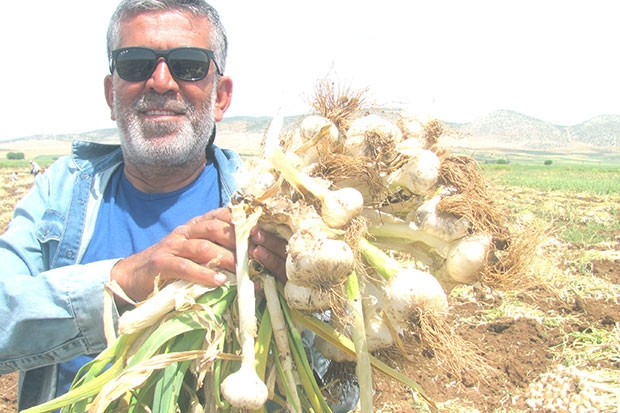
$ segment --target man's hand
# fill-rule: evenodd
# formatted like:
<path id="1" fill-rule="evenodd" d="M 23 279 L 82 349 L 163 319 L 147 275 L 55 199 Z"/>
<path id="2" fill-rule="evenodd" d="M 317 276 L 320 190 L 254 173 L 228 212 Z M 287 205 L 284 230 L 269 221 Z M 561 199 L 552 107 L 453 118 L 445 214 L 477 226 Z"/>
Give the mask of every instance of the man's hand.
<path id="1" fill-rule="evenodd" d="M 158 243 L 143 251 L 119 261 L 112 269 L 111 279 L 116 281 L 130 298 L 136 301 L 142 301 L 153 291 L 155 277 L 159 276 L 162 281 L 170 279 L 183 279 L 215 287 L 222 285 L 227 279 L 217 269 L 222 269 L 235 272 L 235 259 L 234 255 L 235 239 L 234 228 L 230 221 L 229 209 L 220 208 L 193 219 L 187 223 L 178 227 Z"/>
<path id="2" fill-rule="evenodd" d="M 170 279 L 183 279 L 213 287 L 221 286 L 227 279 L 219 270 L 235 271 L 235 233 L 228 208 L 220 208 L 200 216 L 177 228 L 158 243 L 141 252 L 120 260 L 112 269 L 111 280 L 115 280 L 130 298 L 138 302 L 144 300 L 153 291 L 155 278 L 159 276 L 162 281 Z M 273 274 L 284 280 L 286 279 L 285 270 L 286 242 L 277 236 L 260 231 L 255 228 L 251 235 L 250 256 L 259 261 Z"/>

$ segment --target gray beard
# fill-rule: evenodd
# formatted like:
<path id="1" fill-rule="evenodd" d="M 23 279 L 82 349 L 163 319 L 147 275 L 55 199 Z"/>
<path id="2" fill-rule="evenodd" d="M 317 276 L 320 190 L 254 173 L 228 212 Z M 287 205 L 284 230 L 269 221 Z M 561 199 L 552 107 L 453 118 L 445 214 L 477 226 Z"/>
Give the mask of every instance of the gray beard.
<path id="1" fill-rule="evenodd" d="M 120 110 L 116 98 L 114 105 L 117 117 L 117 122 L 123 146 L 123 155 L 126 162 L 140 168 L 149 170 L 154 173 L 159 170 L 185 167 L 195 164 L 204 163 L 205 151 L 215 125 L 213 109 L 216 93 L 214 93 L 210 103 L 199 110 L 187 102 L 179 103 L 168 98 L 164 95 L 154 94 L 143 96 L 128 107 Z M 167 107 L 185 111 L 188 120 L 181 124 L 174 122 L 167 123 L 146 121 L 140 118 L 138 114 L 140 110 L 155 102 L 157 107 Z"/>

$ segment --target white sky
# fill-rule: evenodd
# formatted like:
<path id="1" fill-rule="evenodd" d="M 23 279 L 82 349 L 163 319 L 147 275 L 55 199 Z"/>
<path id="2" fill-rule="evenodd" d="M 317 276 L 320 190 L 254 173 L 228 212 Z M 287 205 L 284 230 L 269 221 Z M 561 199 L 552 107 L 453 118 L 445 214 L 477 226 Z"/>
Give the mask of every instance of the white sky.
<path id="1" fill-rule="evenodd" d="M 233 104 L 226 115 L 272 115 L 282 105 L 287 115 L 308 111 L 307 100 L 317 80 L 329 75 L 348 87 L 369 88 L 376 103 L 404 105 L 447 121 L 471 121 L 497 109 L 510 109 L 561 125 L 572 125 L 601 114 L 620 114 L 620 28 L 617 1 L 507 0 L 435 0 L 419 1 L 397 0 L 261 0 L 212 0 L 228 30 L 230 45 L 227 72 L 234 80 Z M 103 95 L 103 78 L 107 73 L 105 37 L 108 21 L 118 0 L 33 0 L 4 3 L 0 17 L 0 78 L 2 82 L 2 112 L 0 140 L 36 134 L 75 133 L 113 127 Z"/>

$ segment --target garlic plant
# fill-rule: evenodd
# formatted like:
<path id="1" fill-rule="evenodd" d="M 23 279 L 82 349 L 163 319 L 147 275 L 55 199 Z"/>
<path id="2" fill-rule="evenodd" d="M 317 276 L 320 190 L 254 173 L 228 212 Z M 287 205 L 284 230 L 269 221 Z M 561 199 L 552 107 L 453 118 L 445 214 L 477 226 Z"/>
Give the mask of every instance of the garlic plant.
<path id="1" fill-rule="evenodd" d="M 326 224 L 334 228 L 340 228 L 349 223 L 352 218 L 360 213 L 363 207 L 364 200 L 360 192 L 353 188 L 344 188 L 336 190 L 332 190 L 326 187 L 313 178 L 295 169 L 287 159 L 284 153 L 280 150 L 276 149 L 273 154 L 272 160 L 274 169 L 281 173 L 285 180 L 298 189 L 308 191 L 321 202 L 321 215 Z"/>
<path id="2" fill-rule="evenodd" d="M 291 236 L 289 240 L 286 263 L 286 272 L 289 280 L 298 285 L 317 288 L 330 288 L 343 283 L 354 268 L 354 257 L 351 249 L 345 241 L 329 238 L 323 233 L 318 233 L 311 231 L 299 231 Z"/>
<path id="3" fill-rule="evenodd" d="M 239 334 L 242 358 L 240 370 L 226 377 L 221 384 L 221 392 L 225 399 L 235 408 L 254 410 L 261 408 L 268 399 L 268 390 L 265 384 L 257 374 L 254 366 L 255 358 L 254 345 L 257 334 L 257 321 L 255 313 L 255 304 L 254 285 L 249 276 L 248 267 L 248 246 L 250 231 L 256 224 L 260 215 L 260 210 L 254 211 L 248 216 L 245 209 L 246 205 L 242 203 L 231 206 L 232 214 L 232 221 L 235 225 L 237 260 L 236 278 L 237 284 L 237 302 L 239 314 Z"/>
<path id="4" fill-rule="evenodd" d="M 442 196 L 437 194 L 421 204 L 408 220 L 414 224 L 417 228 L 426 233 L 449 242 L 465 237 L 469 232 L 471 225 L 465 218 L 457 216 L 453 214 L 438 211 L 438 204 L 441 200 Z"/>
<path id="5" fill-rule="evenodd" d="M 439 271 L 446 273 L 452 281 L 462 284 L 473 284 L 478 280 L 481 273 L 488 263 L 489 254 L 491 250 L 491 237 L 487 234 L 480 233 L 463 237 L 452 244 L 446 258 L 445 264 Z"/>
<path id="6" fill-rule="evenodd" d="M 284 285 L 283 293 L 287 303 L 292 308 L 303 311 L 310 312 L 318 312 L 326 310 L 330 308 L 332 304 L 328 291 L 320 287 L 312 286 L 306 286 L 300 285 L 290 280 Z"/>
<path id="7" fill-rule="evenodd" d="M 425 195 L 434 191 L 438 182 L 439 177 L 440 159 L 433 151 L 419 148 L 418 150 L 412 151 L 406 164 L 388 177 L 388 184 L 393 188 L 403 187 L 415 194 Z"/>
<path id="8" fill-rule="evenodd" d="M 360 157 L 365 157 L 380 162 L 388 162 L 392 161 L 395 155 L 394 151 L 395 147 L 402 139 L 402 132 L 397 126 L 385 119 L 377 115 L 371 114 L 354 120 L 349 129 L 344 144 L 344 154 L 355 158 Z"/>

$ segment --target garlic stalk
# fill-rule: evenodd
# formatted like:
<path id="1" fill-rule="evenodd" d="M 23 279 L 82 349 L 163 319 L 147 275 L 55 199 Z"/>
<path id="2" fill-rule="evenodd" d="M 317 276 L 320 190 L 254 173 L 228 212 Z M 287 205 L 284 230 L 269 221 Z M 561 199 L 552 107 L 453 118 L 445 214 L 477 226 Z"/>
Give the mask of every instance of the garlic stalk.
<path id="1" fill-rule="evenodd" d="M 415 243 L 421 243 L 435 250 L 438 255 L 445 258 L 447 255 L 450 247 L 450 243 L 442 239 L 422 230 L 411 224 L 401 223 L 391 223 L 387 222 L 385 223 L 368 227 L 368 232 L 374 236 L 379 238 L 398 239 L 409 241 Z"/>
<path id="2" fill-rule="evenodd" d="M 357 189 L 348 187 L 337 190 L 331 190 L 318 182 L 317 180 L 297 170 L 291 165 L 286 156 L 278 147 L 273 151 L 272 158 L 272 164 L 275 169 L 281 173 L 282 177 L 292 185 L 300 190 L 304 189 L 316 197 L 321 203 L 321 216 L 327 225 L 333 228 L 340 228 L 348 224 L 351 219 L 356 216 L 362 211 L 364 202 L 363 196 Z"/>
<path id="3" fill-rule="evenodd" d="M 382 317 L 383 308 L 383 293 L 373 282 L 366 282 L 364 285 L 364 290 L 362 294 L 363 298 L 363 305 L 365 329 L 368 348 L 370 352 L 381 350 L 391 347 L 394 343 L 391 331 L 387 324 Z"/>
<path id="4" fill-rule="evenodd" d="M 405 268 L 395 260 L 366 240 L 361 238 L 358 245 L 360 251 L 366 260 L 387 282 L 384 291 L 384 310 L 393 324 L 403 328 L 407 328 L 407 323 L 419 317 L 419 312 L 431 312 L 437 314 L 445 314 L 449 311 L 447 297 L 439 281 L 432 275 L 421 270 Z"/>
<path id="5" fill-rule="evenodd" d="M 257 321 L 255 313 L 255 299 L 254 284 L 250 278 L 248 270 L 249 252 L 249 239 L 250 231 L 257 223 L 262 211 L 258 207 L 250 216 L 246 216 L 245 203 L 231 206 L 232 221 L 235 226 L 237 261 L 236 275 L 237 279 L 237 301 L 239 316 L 239 335 L 242 357 L 241 366 L 238 371 L 227 376 L 221 384 L 221 394 L 234 408 L 255 410 L 261 408 L 268 399 L 268 389 L 255 370 L 255 360 L 254 345 L 257 332 Z"/>
<path id="6" fill-rule="evenodd" d="M 296 383 L 293 373 L 293 364 L 291 352 L 291 348 L 289 343 L 286 324 L 282 310 L 274 277 L 266 274 L 262 279 L 268 309 L 273 327 L 273 333 L 278 351 L 278 355 L 282 365 L 282 369 L 286 378 L 286 384 L 287 390 L 290 395 L 290 400 L 287 396 L 287 404 L 291 412 L 302 412 L 301 404 L 297 390 Z"/>
<path id="7" fill-rule="evenodd" d="M 193 304 L 196 298 L 213 289 L 213 288 L 183 280 L 177 280 L 165 286 L 157 293 L 142 302 L 134 309 L 124 312 L 119 319 L 118 326 L 120 334 L 132 334 L 158 322 L 167 314 L 174 309 L 179 308 Z"/>
<path id="8" fill-rule="evenodd" d="M 373 391 L 371 366 L 366 335 L 359 281 L 356 272 L 352 271 L 345 284 L 346 296 L 347 296 L 346 307 L 348 313 L 351 320 L 351 332 L 356 354 L 356 370 L 360 392 L 360 405 L 362 413 L 372 412 L 372 397 Z"/>

